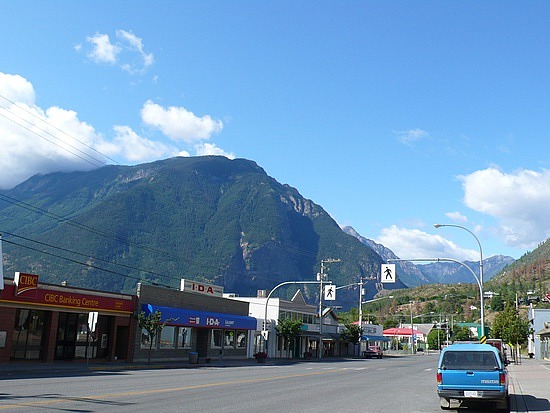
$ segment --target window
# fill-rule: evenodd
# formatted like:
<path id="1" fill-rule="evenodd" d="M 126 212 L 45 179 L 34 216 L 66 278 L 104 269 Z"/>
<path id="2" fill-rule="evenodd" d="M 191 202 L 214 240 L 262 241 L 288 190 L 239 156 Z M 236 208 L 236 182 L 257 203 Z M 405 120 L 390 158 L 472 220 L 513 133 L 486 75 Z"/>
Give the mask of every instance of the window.
<path id="1" fill-rule="evenodd" d="M 16 315 L 13 336 L 12 353 L 11 358 L 16 359 L 38 360 L 42 358 L 43 340 L 45 336 L 46 320 L 46 312 L 43 311 L 18 309 Z"/>
<path id="2" fill-rule="evenodd" d="M 247 335 L 246 331 L 237 331 L 236 334 L 237 334 L 236 347 L 239 348 L 246 348 L 247 344 Z"/>
<path id="3" fill-rule="evenodd" d="M 212 332 L 212 347 L 215 348 L 220 348 L 222 347 L 222 343 L 223 331 L 219 329 L 213 329 Z"/>
<path id="4" fill-rule="evenodd" d="M 143 349 L 150 349 L 151 339 L 147 330 L 143 329 L 142 329 L 141 333 L 140 348 Z M 156 349 L 157 348 L 156 344 L 156 340 L 154 340 L 152 344 L 152 349 Z"/>
<path id="5" fill-rule="evenodd" d="M 178 330 L 178 347 L 180 348 L 184 348 L 186 349 L 191 348 L 191 333 L 192 329 L 188 327 L 180 327 Z"/>
<path id="6" fill-rule="evenodd" d="M 176 331 L 176 327 L 170 326 L 165 326 L 162 330 L 160 336 L 160 348 L 175 348 Z"/>
<path id="7" fill-rule="evenodd" d="M 235 345 L 235 331 L 231 330 L 225 330 L 224 333 L 224 347 L 234 347 Z"/>

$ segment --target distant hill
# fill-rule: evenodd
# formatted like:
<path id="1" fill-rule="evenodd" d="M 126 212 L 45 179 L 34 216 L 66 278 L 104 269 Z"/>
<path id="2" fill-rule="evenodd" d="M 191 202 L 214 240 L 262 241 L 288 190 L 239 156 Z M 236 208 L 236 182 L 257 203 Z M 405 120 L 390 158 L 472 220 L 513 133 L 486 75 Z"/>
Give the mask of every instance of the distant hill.
<path id="1" fill-rule="evenodd" d="M 409 287 L 414 287 L 425 284 L 438 282 L 425 274 L 420 269 L 411 262 L 403 262 L 399 263 L 396 263 L 396 271 L 400 280 Z M 344 232 L 355 237 L 360 240 L 363 244 L 368 246 L 378 253 L 383 258 L 386 263 L 388 259 L 398 259 L 398 257 L 388 248 L 369 239 L 362 236 L 349 226 L 347 226 L 342 228 Z"/>
<path id="2" fill-rule="evenodd" d="M 449 262 L 430 263 L 423 265 L 415 265 L 411 262 L 397 263 L 397 272 L 399 277 L 403 283 L 410 287 L 414 287 L 425 284 L 438 283 L 446 284 L 469 283 L 477 283 L 470 272 L 460 264 Z M 484 281 L 488 281 L 506 267 L 515 261 L 512 257 L 498 255 L 483 260 Z M 357 238 L 365 245 L 367 245 L 377 252 L 385 261 L 399 258 L 388 248 L 362 236 L 356 232 L 353 228 L 348 226 L 343 228 L 343 231 Z M 477 274 L 479 274 L 479 262 L 467 262 L 463 262 Z"/>
<path id="3" fill-rule="evenodd" d="M 421 271 L 427 276 L 439 283 L 446 284 L 469 283 L 477 283 L 470 271 L 459 264 L 451 262 L 440 262 L 438 263 L 432 263 L 420 266 Z M 498 255 L 483 259 L 483 275 L 484 282 L 488 281 L 498 274 L 501 270 L 515 261 L 512 257 Z M 477 276 L 479 273 L 479 261 L 466 261 L 464 262 Z"/>
<path id="4" fill-rule="evenodd" d="M 179 157 L 135 166 L 108 166 L 88 172 L 55 173 L 35 176 L 8 191 L 0 191 L 0 231 L 4 236 L 5 275 L 16 271 L 38 273 L 45 282 L 59 283 L 64 281 L 77 286 L 110 291 L 133 292 L 138 281 L 178 288 L 181 278 L 211 282 L 224 287 L 225 291 L 245 295 L 255 295 L 258 289 L 270 289 L 284 281 L 315 280 L 322 259 L 339 258 L 342 262 L 330 265 L 328 278 L 339 286 L 357 282 L 359 276 L 378 276 L 383 259 L 370 247 L 344 232 L 322 207 L 303 197 L 295 188 L 278 183 L 253 161 L 210 156 L 186 158 Z M 337 305 L 355 305 L 357 290 L 339 289 Z M 306 297 L 314 299 L 320 289 L 315 285 L 300 285 Z M 367 284 L 367 300 L 383 287 L 374 279 Z M 405 288 L 399 281 L 393 288 Z"/>

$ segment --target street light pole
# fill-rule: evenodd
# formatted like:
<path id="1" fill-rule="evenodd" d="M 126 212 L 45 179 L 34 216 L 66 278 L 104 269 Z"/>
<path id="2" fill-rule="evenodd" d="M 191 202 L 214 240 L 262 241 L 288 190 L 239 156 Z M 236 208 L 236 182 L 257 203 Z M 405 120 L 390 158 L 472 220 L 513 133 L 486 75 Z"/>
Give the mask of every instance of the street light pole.
<path id="1" fill-rule="evenodd" d="M 479 247 L 480 258 L 479 263 L 479 279 L 481 294 L 480 301 L 481 307 L 480 311 L 481 325 L 481 337 L 485 336 L 484 311 L 483 283 L 483 255 L 482 246 L 478 238 L 472 231 L 465 227 L 459 225 L 453 224 L 434 224 L 435 229 L 442 227 L 454 227 L 459 228 L 469 233 L 473 236 L 477 243 Z"/>

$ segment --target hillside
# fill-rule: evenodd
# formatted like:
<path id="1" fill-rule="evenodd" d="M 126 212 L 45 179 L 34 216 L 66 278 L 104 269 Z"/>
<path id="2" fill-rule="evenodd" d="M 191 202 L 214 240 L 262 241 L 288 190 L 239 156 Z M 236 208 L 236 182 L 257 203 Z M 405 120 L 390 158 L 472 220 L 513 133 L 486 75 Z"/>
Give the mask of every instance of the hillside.
<path id="1" fill-rule="evenodd" d="M 108 166 L 89 172 L 57 173 L 33 177 L 9 191 L 0 191 L 0 230 L 4 235 L 5 275 L 18 271 L 38 273 L 45 282 L 59 283 L 63 281 L 82 287 L 112 291 L 133 292 L 137 282 L 142 281 L 178 288 L 180 278 L 208 281 L 223 286 L 225 291 L 245 295 L 255 295 L 257 289 L 268 289 L 285 280 L 315 280 L 321 259 L 340 258 L 343 262 L 330 266 L 329 279 L 342 286 L 358 280 L 358 276 L 377 276 L 382 259 L 375 251 L 343 232 L 322 207 L 302 197 L 297 190 L 276 181 L 254 162 L 242 159 L 232 160 L 222 157 L 178 158 L 134 166 Z M 339 305 L 357 301 L 354 291 L 339 290 Z M 367 298 L 372 297 L 382 287 L 372 280 L 367 286 Z M 310 298 L 318 294 L 318 287 L 302 288 Z M 395 288 L 403 288 L 404 284 L 396 283 Z"/>

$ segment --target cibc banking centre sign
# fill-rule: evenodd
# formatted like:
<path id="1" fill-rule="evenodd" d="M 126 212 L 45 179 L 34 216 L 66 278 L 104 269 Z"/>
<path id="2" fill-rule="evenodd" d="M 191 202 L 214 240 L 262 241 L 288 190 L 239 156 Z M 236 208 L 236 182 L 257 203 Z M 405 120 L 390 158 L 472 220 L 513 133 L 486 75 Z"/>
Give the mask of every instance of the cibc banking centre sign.
<path id="1" fill-rule="evenodd" d="M 211 296 L 222 297 L 223 295 L 223 287 L 183 279 L 181 279 L 181 283 L 180 290 L 182 291 L 189 292 Z"/>

